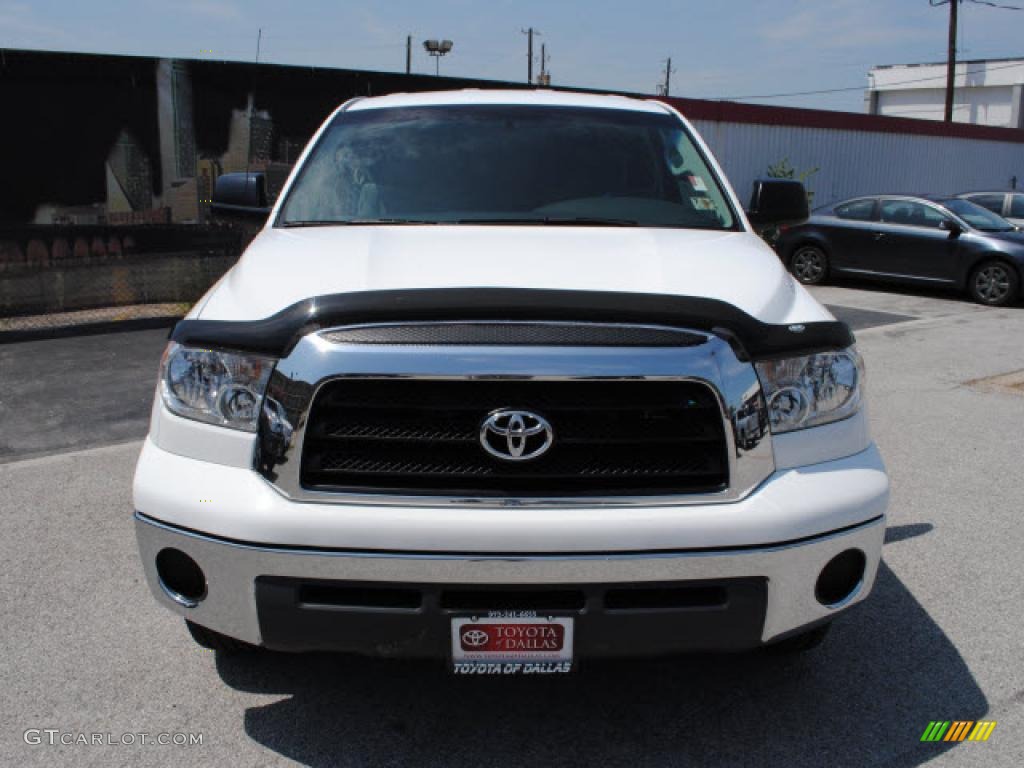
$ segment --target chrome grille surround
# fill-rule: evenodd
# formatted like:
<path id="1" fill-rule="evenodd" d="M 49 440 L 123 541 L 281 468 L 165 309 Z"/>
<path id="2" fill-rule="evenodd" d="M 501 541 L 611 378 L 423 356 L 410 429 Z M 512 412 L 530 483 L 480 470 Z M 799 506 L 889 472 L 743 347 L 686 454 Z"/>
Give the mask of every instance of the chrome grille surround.
<path id="1" fill-rule="evenodd" d="M 593 346 L 463 345 L 338 344 L 328 340 L 344 328 L 333 328 L 305 335 L 277 365 L 269 383 L 260 419 L 254 466 L 268 483 L 287 498 L 305 502 L 370 505 L 499 507 L 518 506 L 543 507 L 652 506 L 726 503 L 744 498 L 774 472 L 774 463 L 765 401 L 752 363 L 741 361 L 727 342 L 714 335 L 686 329 L 663 329 L 699 336 L 703 343 L 680 347 Z M 304 488 L 300 481 L 300 466 L 307 419 L 316 394 L 325 383 L 347 378 L 375 379 L 641 381 L 691 381 L 707 385 L 721 407 L 729 464 L 729 485 L 722 491 L 666 495 L 514 497 L 326 492 Z"/>

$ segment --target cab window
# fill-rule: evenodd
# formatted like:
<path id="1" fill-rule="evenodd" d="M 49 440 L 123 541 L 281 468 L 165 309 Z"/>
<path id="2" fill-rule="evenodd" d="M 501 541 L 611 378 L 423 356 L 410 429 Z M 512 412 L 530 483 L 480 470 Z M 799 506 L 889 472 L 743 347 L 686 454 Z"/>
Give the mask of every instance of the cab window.
<path id="1" fill-rule="evenodd" d="M 886 200 L 881 203 L 880 210 L 880 220 L 886 223 L 932 228 L 939 228 L 942 222 L 948 220 L 947 217 L 932 207 L 912 201 L 902 200 Z"/>
<path id="2" fill-rule="evenodd" d="M 1004 194 L 979 194 L 966 197 L 968 200 L 993 212 L 1001 215 L 1003 210 L 1004 198 Z"/>
<path id="3" fill-rule="evenodd" d="M 875 201 L 872 199 L 858 200 L 835 207 L 835 215 L 842 219 L 860 221 L 868 221 L 872 220 L 874 215 Z"/>

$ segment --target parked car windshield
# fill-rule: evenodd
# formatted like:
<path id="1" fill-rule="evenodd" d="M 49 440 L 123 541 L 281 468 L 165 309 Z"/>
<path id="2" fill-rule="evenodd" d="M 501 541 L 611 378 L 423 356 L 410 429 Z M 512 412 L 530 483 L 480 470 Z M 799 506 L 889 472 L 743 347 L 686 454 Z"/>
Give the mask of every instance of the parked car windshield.
<path id="1" fill-rule="evenodd" d="M 466 105 L 358 110 L 340 113 L 319 139 L 283 204 L 279 226 L 402 223 L 603 225 L 716 229 L 735 229 L 736 219 L 721 185 L 683 125 L 674 115 L 598 108 Z"/>
<path id="2" fill-rule="evenodd" d="M 954 198 L 943 200 L 941 204 L 961 218 L 974 228 L 982 231 L 991 232 L 1011 231 L 1017 229 L 1009 221 L 981 206 L 964 199 Z"/>

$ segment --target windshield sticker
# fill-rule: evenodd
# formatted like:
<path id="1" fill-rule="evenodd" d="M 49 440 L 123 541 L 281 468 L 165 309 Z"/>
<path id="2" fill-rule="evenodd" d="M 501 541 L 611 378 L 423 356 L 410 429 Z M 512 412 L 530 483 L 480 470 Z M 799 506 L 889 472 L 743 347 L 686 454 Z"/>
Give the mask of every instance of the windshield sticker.
<path id="1" fill-rule="evenodd" d="M 687 180 L 695 191 L 703 192 L 707 192 L 707 187 L 704 181 L 701 177 L 691 174 L 687 176 Z"/>
<path id="2" fill-rule="evenodd" d="M 715 210 L 715 204 L 710 198 L 701 196 L 690 197 L 693 207 L 698 210 L 713 211 Z"/>

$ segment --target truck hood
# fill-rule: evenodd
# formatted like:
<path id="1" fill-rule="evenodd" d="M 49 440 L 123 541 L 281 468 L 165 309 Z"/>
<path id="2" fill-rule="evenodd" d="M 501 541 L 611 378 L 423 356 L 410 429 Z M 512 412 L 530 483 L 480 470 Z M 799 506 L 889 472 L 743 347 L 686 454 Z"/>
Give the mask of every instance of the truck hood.
<path id="1" fill-rule="evenodd" d="M 266 228 L 257 236 L 233 269 L 197 305 L 189 317 L 218 320 L 254 320 L 264 318 L 309 297 L 370 290 L 492 287 L 608 291 L 697 296 L 727 302 L 765 323 L 809 322 L 833 319 L 783 268 L 777 256 L 756 236 L 747 232 L 598 227 L 429 225 L 401 226 L 376 225 L 285 229 Z"/>

